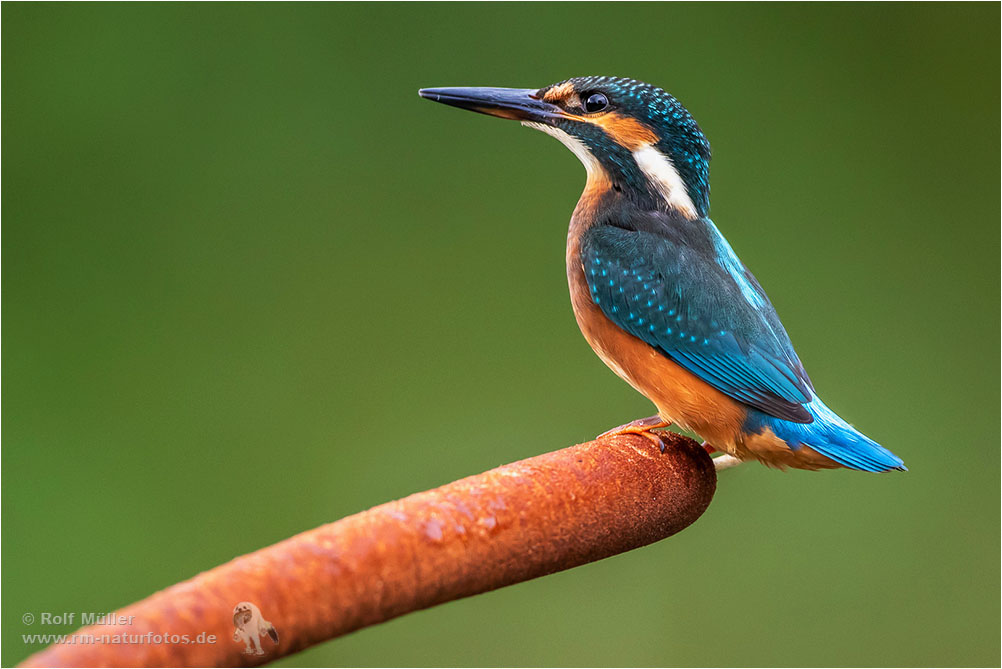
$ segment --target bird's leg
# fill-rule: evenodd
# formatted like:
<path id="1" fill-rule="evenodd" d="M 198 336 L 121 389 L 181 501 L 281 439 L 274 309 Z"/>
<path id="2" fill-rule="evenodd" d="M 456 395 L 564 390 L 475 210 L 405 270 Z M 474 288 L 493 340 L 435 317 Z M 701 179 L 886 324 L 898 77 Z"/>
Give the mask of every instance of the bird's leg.
<path id="1" fill-rule="evenodd" d="M 727 453 L 712 459 L 714 466 L 717 471 L 721 471 L 741 464 L 743 461 L 735 456 Z M 708 454 L 712 454 L 718 450 L 708 443 L 705 440 L 701 445 Z"/>
<path id="2" fill-rule="evenodd" d="M 726 454 L 712 459 L 715 468 L 718 472 L 741 464 L 744 461 L 730 454 Z"/>
<path id="3" fill-rule="evenodd" d="M 655 415 L 645 418 L 635 420 L 603 433 L 598 438 L 628 434 L 638 434 L 654 442 L 663 454 L 666 449 L 666 445 L 659 435 L 652 430 L 669 427 L 672 423 L 664 421 L 659 415 Z"/>

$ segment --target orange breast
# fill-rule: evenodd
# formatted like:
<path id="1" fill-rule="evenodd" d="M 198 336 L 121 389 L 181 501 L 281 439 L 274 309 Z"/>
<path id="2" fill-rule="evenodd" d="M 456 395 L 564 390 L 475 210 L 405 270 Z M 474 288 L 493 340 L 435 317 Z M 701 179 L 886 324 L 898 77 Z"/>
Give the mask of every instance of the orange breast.
<path id="1" fill-rule="evenodd" d="M 580 240 L 591 218 L 590 213 L 601 197 L 603 184 L 589 184 L 576 209 L 569 229 L 566 260 L 568 280 L 573 310 L 578 324 L 588 343 L 611 369 L 654 403 L 663 418 L 697 433 L 720 449 L 736 441 L 746 414 L 744 407 L 675 363 L 644 341 L 625 332 L 612 322 L 591 299 L 580 257 Z"/>

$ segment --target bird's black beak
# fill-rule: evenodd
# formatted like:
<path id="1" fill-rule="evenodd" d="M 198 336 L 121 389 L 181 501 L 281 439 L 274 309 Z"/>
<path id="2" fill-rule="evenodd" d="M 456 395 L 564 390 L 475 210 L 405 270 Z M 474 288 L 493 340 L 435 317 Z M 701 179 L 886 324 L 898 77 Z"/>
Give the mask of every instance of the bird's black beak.
<path id="1" fill-rule="evenodd" d="M 489 87 L 447 87 L 423 89 L 419 90 L 419 95 L 424 98 L 452 106 L 498 117 L 526 122 L 535 122 L 551 124 L 565 115 L 560 108 L 543 100 L 534 89 L 493 88 Z"/>

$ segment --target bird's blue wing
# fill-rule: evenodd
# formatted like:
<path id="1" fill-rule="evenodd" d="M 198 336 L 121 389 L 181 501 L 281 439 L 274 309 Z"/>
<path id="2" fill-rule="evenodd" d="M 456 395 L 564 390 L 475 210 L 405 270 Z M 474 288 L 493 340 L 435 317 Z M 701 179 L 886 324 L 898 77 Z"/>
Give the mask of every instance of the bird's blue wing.
<path id="1" fill-rule="evenodd" d="M 673 229 L 660 221 L 647 221 L 641 225 L 597 225 L 586 231 L 581 240 L 581 261 L 592 299 L 617 326 L 648 343 L 691 372 L 730 397 L 779 418 L 804 424 L 813 420 L 803 405 L 811 401 L 811 384 L 773 308 L 758 283 L 734 255 L 729 246 L 709 220 L 701 221 L 702 228 Z"/>

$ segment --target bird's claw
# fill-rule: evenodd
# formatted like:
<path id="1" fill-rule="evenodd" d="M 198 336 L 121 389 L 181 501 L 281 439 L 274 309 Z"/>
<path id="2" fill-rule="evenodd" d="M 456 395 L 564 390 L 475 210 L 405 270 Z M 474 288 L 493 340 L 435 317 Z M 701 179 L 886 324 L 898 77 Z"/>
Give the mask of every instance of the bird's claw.
<path id="1" fill-rule="evenodd" d="M 647 432 L 651 430 L 667 427 L 672 423 L 664 421 L 660 416 L 656 415 L 645 418 L 635 420 L 612 429 L 601 434 L 596 438 L 625 434 Z"/>
<path id="2" fill-rule="evenodd" d="M 660 416 L 656 415 L 645 418 L 635 420 L 603 433 L 597 437 L 599 439 L 607 437 L 628 434 L 637 434 L 650 440 L 657 445 L 662 454 L 666 451 L 667 445 L 661 437 L 652 430 L 665 428 L 671 425 L 671 423 L 663 420 Z"/>

